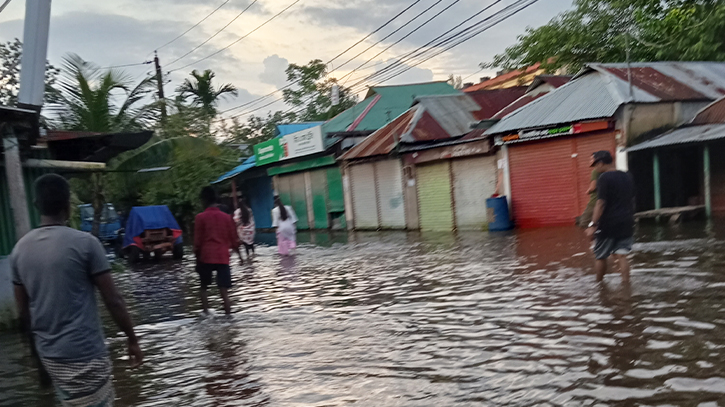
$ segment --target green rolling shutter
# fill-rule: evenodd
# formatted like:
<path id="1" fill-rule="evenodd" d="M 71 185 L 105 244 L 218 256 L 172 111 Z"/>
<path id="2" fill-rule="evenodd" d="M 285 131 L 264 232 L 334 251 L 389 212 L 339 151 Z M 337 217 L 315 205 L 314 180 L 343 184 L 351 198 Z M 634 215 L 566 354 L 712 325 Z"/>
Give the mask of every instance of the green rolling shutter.
<path id="1" fill-rule="evenodd" d="M 451 194 L 450 161 L 444 161 L 438 163 L 419 166 L 417 170 L 418 199 L 420 223 L 421 230 L 445 231 L 453 230 L 454 225 L 453 208 Z"/>

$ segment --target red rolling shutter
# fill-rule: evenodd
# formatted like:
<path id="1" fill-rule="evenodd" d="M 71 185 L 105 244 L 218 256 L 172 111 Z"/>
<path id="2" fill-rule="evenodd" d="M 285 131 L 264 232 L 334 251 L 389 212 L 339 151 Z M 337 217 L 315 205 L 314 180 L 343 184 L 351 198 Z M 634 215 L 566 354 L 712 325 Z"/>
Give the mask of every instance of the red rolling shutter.
<path id="1" fill-rule="evenodd" d="M 518 227 L 529 228 L 548 226 L 573 225 L 576 216 L 580 215 L 587 203 L 588 198 L 585 193 L 591 176 L 589 165 L 591 153 L 600 150 L 609 150 L 614 154 L 615 141 L 613 132 L 583 136 L 570 136 L 512 145 L 509 151 L 509 160 L 512 194 L 511 198 L 514 219 Z"/>

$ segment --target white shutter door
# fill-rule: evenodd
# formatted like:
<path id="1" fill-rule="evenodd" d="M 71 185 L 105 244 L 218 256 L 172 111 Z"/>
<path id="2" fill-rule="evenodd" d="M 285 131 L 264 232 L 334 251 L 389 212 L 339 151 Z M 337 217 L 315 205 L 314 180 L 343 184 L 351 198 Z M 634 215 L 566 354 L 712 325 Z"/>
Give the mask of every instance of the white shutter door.
<path id="1" fill-rule="evenodd" d="M 402 183 L 402 174 L 400 160 L 386 160 L 375 163 L 376 176 L 381 227 L 386 228 L 404 229 L 406 225 Z"/>
<path id="2" fill-rule="evenodd" d="M 373 164 L 360 164 L 350 166 L 352 192 L 354 216 L 354 225 L 355 229 L 378 229 L 378 219 L 375 180 Z"/>
<path id="3" fill-rule="evenodd" d="M 495 162 L 495 156 L 480 156 L 478 157 L 453 160 L 452 165 L 454 181 L 455 216 L 457 229 L 482 230 L 487 224 L 486 199 L 490 197 L 495 191 L 497 176 L 497 170 Z"/>

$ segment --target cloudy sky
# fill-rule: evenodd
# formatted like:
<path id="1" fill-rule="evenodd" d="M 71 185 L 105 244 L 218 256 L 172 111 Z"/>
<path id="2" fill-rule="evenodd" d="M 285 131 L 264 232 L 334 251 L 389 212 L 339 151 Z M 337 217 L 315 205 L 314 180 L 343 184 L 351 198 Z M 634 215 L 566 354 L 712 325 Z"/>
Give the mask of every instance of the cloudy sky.
<path id="1" fill-rule="evenodd" d="M 314 59 L 329 60 L 374 30 L 416 0 L 300 0 L 286 12 L 227 49 L 223 49 L 291 4 L 296 0 L 231 0 L 200 25 L 168 46 L 160 47 L 186 30 L 222 4 L 226 0 L 59 0 L 53 2 L 48 55 L 50 62 L 58 66 L 65 54 L 74 53 L 101 66 L 139 63 L 151 60 L 156 48 L 169 81 L 165 88 L 169 94 L 192 69 L 213 69 L 220 83 L 229 82 L 240 88 L 239 96 L 224 103 L 223 108 L 233 107 L 269 93 L 287 84 L 284 71 L 288 63 L 304 64 Z M 511 4 L 515 0 L 420 0 L 410 9 L 381 30 L 330 64 L 333 77 L 347 76 L 347 85 L 359 84 L 356 90 L 377 82 L 364 81 L 364 77 L 386 66 L 445 32 L 485 7 L 493 4 L 490 10 L 471 20 L 469 24 L 480 20 Z M 449 74 L 460 75 L 472 83 L 491 72 L 479 72 L 478 65 L 513 43 L 526 27 L 543 25 L 558 13 L 571 7 L 571 0 L 540 0 L 535 4 L 472 39 L 384 83 L 394 84 L 447 79 Z M 13 0 L 0 15 L 0 41 L 22 38 L 25 1 Z M 140 78 L 154 67 L 148 64 L 123 68 L 128 74 Z M 274 100 L 268 99 L 232 112 L 245 113 Z M 378 42 L 432 5 L 432 8 L 385 40 Z M 431 18 L 430 22 L 395 45 L 391 45 Z M 275 104 L 258 110 L 257 114 L 282 107 Z M 369 60 L 368 65 L 350 75 L 351 71 Z M 196 47 L 195 51 L 173 63 Z M 210 38 L 228 23 L 227 28 Z M 199 61 L 215 52 L 213 57 Z"/>

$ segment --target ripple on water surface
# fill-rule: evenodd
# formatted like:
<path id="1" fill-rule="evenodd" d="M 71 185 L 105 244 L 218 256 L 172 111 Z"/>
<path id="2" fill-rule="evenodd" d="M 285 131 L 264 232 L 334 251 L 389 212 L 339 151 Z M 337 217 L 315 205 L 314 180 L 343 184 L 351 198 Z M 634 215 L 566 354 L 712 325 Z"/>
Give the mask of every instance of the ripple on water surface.
<path id="1" fill-rule="evenodd" d="M 294 258 L 279 258 L 272 247 L 261 247 L 254 263 L 234 266 L 234 317 L 226 318 L 217 311 L 207 318 L 200 315 L 196 291 L 197 280 L 191 261 L 140 265 L 114 274 L 133 312 L 148 361 L 139 371 L 124 369 L 124 340 L 106 320 L 120 406 L 339 406 L 343 405 L 384 406 L 473 405 L 542 406 L 725 405 L 725 378 L 722 349 L 725 344 L 723 306 L 722 239 L 692 234 L 670 236 L 660 231 L 640 231 L 631 286 L 622 286 L 617 275 L 607 275 L 604 285 L 597 285 L 590 271 L 591 258 L 578 230 L 568 228 L 500 234 L 432 234 L 378 233 L 333 236 L 308 234 L 300 238 L 320 244 L 304 243 Z M 9 357 L 0 366 L 0 405 L 53 406 L 52 395 L 36 388 L 32 362 L 17 334 L 0 334 L 0 346 Z M 217 310 L 222 306 L 212 289 L 212 304 Z"/>

